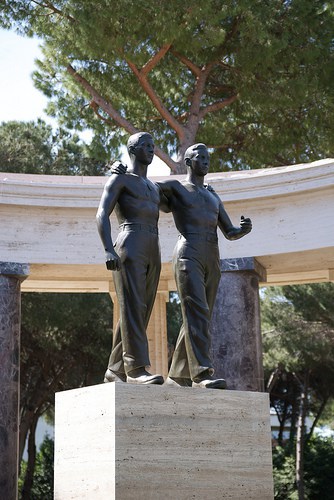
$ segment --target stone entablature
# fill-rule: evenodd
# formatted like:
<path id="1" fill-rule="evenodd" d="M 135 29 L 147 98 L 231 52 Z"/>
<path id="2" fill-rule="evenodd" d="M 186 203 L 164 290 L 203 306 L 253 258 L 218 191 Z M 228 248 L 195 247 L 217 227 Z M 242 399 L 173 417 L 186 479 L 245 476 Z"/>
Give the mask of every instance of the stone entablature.
<path id="1" fill-rule="evenodd" d="M 252 217 L 254 228 L 249 237 L 231 243 L 220 234 L 219 241 L 221 258 L 255 257 L 266 270 L 268 283 L 279 284 L 334 280 L 334 235 L 331 229 L 334 210 L 334 160 L 329 159 L 306 164 L 257 170 L 209 174 L 207 180 L 221 197 L 234 223 L 238 224 L 240 214 Z M 96 230 L 95 215 L 106 177 L 85 177 L 51 176 L 0 173 L 0 222 L 2 230 L 0 245 L 0 258 L 4 261 L 28 262 L 32 265 L 30 277 L 23 285 L 23 289 L 31 290 L 35 286 L 47 291 L 47 279 L 50 283 L 50 290 L 56 289 L 55 282 L 60 281 L 60 288 L 65 287 L 65 281 L 77 291 L 88 291 L 92 287 L 97 291 L 112 290 L 111 274 L 104 271 L 104 253 Z M 161 214 L 159 225 L 164 270 L 162 278 L 174 286 L 170 263 L 177 234 L 171 214 Z M 117 223 L 112 217 L 113 235 L 117 235 Z M 164 180 L 163 176 L 153 180 Z M 87 289 L 85 282 L 91 283 Z"/>

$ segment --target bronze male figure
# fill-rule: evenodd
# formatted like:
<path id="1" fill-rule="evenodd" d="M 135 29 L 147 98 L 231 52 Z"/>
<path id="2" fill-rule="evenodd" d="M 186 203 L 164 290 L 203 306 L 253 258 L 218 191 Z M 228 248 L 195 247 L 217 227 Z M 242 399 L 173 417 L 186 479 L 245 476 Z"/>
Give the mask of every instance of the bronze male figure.
<path id="1" fill-rule="evenodd" d="M 150 365 L 148 343 L 146 331 L 154 302 L 160 274 L 161 264 L 157 225 L 159 214 L 160 195 L 158 186 L 147 179 L 147 167 L 152 161 L 154 153 L 154 143 L 150 134 L 141 132 L 130 137 L 127 145 L 131 163 L 131 167 L 125 175 L 111 175 L 105 186 L 96 217 L 99 233 L 106 252 L 106 265 L 108 269 L 114 271 L 113 276 L 120 309 L 120 321 L 113 336 L 113 344 L 108 366 L 105 376 L 105 382 L 114 381 L 122 381 L 139 384 L 163 384 L 162 375 L 153 375 L 146 371 L 146 367 Z M 120 226 L 120 231 L 114 246 L 111 236 L 110 216 L 114 209 Z"/>
<path id="2" fill-rule="evenodd" d="M 174 385 L 222 389 L 226 387 L 225 379 L 215 379 L 213 375 L 214 371 L 210 355 L 210 342 L 209 325 L 221 275 L 217 231 L 218 226 L 228 240 L 239 239 L 251 231 L 252 226 L 250 218 L 241 217 L 240 227 L 234 227 L 219 197 L 210 186 L 203 183 L 209 168 L 209 154 L 205 144 L 195 144 L 187 149 L 184 159 L 187 169 L 186 179 L 182 182 L 173 179 L 159 183 L 162 190 L 169 203 L 169 207 L 173 214 L 175 224 L 180 234 L 174 251 L 173 260 L 174 273 L 181 304 L 183 323 L 179 334 L 168 377 L 166 382 Z"/>

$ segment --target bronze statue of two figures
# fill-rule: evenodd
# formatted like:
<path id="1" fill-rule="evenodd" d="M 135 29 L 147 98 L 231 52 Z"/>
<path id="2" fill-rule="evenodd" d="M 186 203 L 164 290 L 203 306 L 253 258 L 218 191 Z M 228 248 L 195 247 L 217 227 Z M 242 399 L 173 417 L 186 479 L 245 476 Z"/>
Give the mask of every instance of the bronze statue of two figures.
<path id="1" fill-rule="evenodd" d="M 105 249 L 107 269 L 113 271 L 116 292 L 120 307 L 120 320 L 114 333 L 112 349 L 104 382 L 120 381 L 135 384 L 164 384 L 163 376 L 149 373 L 146 369 L 150 364 L 146 330 L 154 302 L 160 274 L 161 264 L 158 230 L 159 210 L 172 213 L 179 235 L 173 255 L 173 268 L 181 305 L 183 322 L 178 338 L 166 383 L 178 386 L 224 389 L 226 385 L 225 379 L 215 379 L 210 353 L 210 342 L 209 325 L 220 277 L 220 267 L 217 231 L 218 226 L 228 240 L 239 239 L 251 231 L 251 219 L 241 216 L 240 227 L 234 227 L 219 197 L 209 185 L 203 183 L 209 168 L 209 155 L 206 145 L 199 143 L 188 148 L 183 158 L 188 172 L 183 182 L 173 179 L 161 182 L 151 182 L 147 177 L 147 168 L 154 156 L 154 143 L 151 134 L 143 132 L 130 136 L 127 146 L 130 159 L 129 169 L 117 161 L 112 168 L 112 173 L 105 186 L 97 213 L 98 230 Z M 115 210 L 120 230 L 115 244 L 111 237 L 110 214 Z"/>

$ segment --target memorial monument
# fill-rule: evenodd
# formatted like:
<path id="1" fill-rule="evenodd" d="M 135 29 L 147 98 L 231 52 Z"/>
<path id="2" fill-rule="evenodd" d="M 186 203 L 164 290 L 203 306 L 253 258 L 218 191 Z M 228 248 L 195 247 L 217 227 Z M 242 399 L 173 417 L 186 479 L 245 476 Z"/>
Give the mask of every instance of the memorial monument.
<path id="1" fill-rule="evenodd" d="M 160 190 L 160 208 L 166 212 L 172 211 L 175 224 L 179 232 L 179 239 L 174 251 L 173 262 L 174 273 L 181 304 L 183 321 L 166 384 L 172 385 L 222 389 L 226 388 L 225 379 L 216 379 L 212 376 L 214 372 L 210 354 L 210 340 L 209 325 L 220 278 L 220 267 L 217 230 L 218 226 L 228 240 L 238 239 L 249 233 L 252 228 L 251 219 L 241 216 L 240 227 L 234 227 L 219 197 L 209 185 L 204 184 L 204 179 L 209 169 L 209 154 L 206 146 L 200 143 L 187 148 L 184 159 L 187 170 L 186 179 L 182 182 L 173 179 L 156 183 Z M 133 167 L 128 172 L 126 167 L 117 162 L 110 172 L 118 174 L 127 173 L 122 184 L 122 189 L 126 189 L 126 177 L 132 174 Z M 122 317 L 127 315 L 125 303 L 120 300 Z M 113 175 L 106 186 L 114 185 L 117 181 Z M 117 256 L 111 255 L 117 270 L 119 263 Z M 131 336 L 131 328 L 126 328 L 126 336 Z M 110 256 L 107 252 L 107 268 L 110 261 Z M 106 241 L 104 234 L 100 232 L 102 241 Z M 102 199 L 102 206 L 106 202 Z M 110 227 L 106 230 L 110 233 Z M 133 314 L 129 309 L 129 315 Z"/>
<path id="2" fill-rule="evenodd" d="M 98 229 L 106 252 L 106 266 L 113 274 L 120 310 L 120 321 L 117 326 L 105 381 L 128 382 L 100 385 L 56 394 L 55 500 L 110 498 L 120 500 L 156 498 L 232 498 L 236 499 L 273 500 L 268 394 L 231 391 L 191 391 L 182 386 L 221 389 L 226 387 L 225 379 L 214 379 L 210 351 L 209 323 L 220 277 L 217 227 L 231 240 L 240 238 L 250 232 L 252 227 L 250 219 L 241 217 L 240 227 L 234 227 L 217 194 L 203 181 L 209 167 L 209 155 L 205 144 L 196 144 L 188 149 L 185 155 L 187 175 L 184 181 L 174 179 L 153 183 L 146 178 L 147 166 L 153 160 L 154 146 L 151 135 L 143 132 L 130 137 L 128 143 L 131 164 L 129 170 L 119 162 L 112 167 L 111 175 L 106 183 L 97 214 Z M 160 257 L 157 225 L 160 210 L 173 213 L 175 225 L 180 234 L 174 251 L 173 262 L 176 282 L 181 301 L 183 323 L 167 381 L 161 388 L 163 377 L 146 372 L 149 360 L 146 330 L 157 288 L 160 270 Z M 114 210 L 121 229 L 113 246 L 109 216 Z"/>

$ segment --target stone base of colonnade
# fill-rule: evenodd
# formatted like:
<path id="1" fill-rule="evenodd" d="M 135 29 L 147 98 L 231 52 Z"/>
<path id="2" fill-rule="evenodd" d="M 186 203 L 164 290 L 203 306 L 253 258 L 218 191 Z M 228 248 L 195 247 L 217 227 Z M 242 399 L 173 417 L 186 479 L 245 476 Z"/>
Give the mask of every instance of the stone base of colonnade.
<path id="1" fill-rule="evenodd" d="M 56 395 L 55 444 L 55 500 L 81 499 L 153 500 L 162 499 L 178 500 L 199 499 L 220 500 L 226 498 L 237 500 L 273 500 L 271 442 L 268 394 L 263 393 L 170 387 L 166 386 L 137 386 L 121 383 L 110 383 L 62 392 Z"/>

